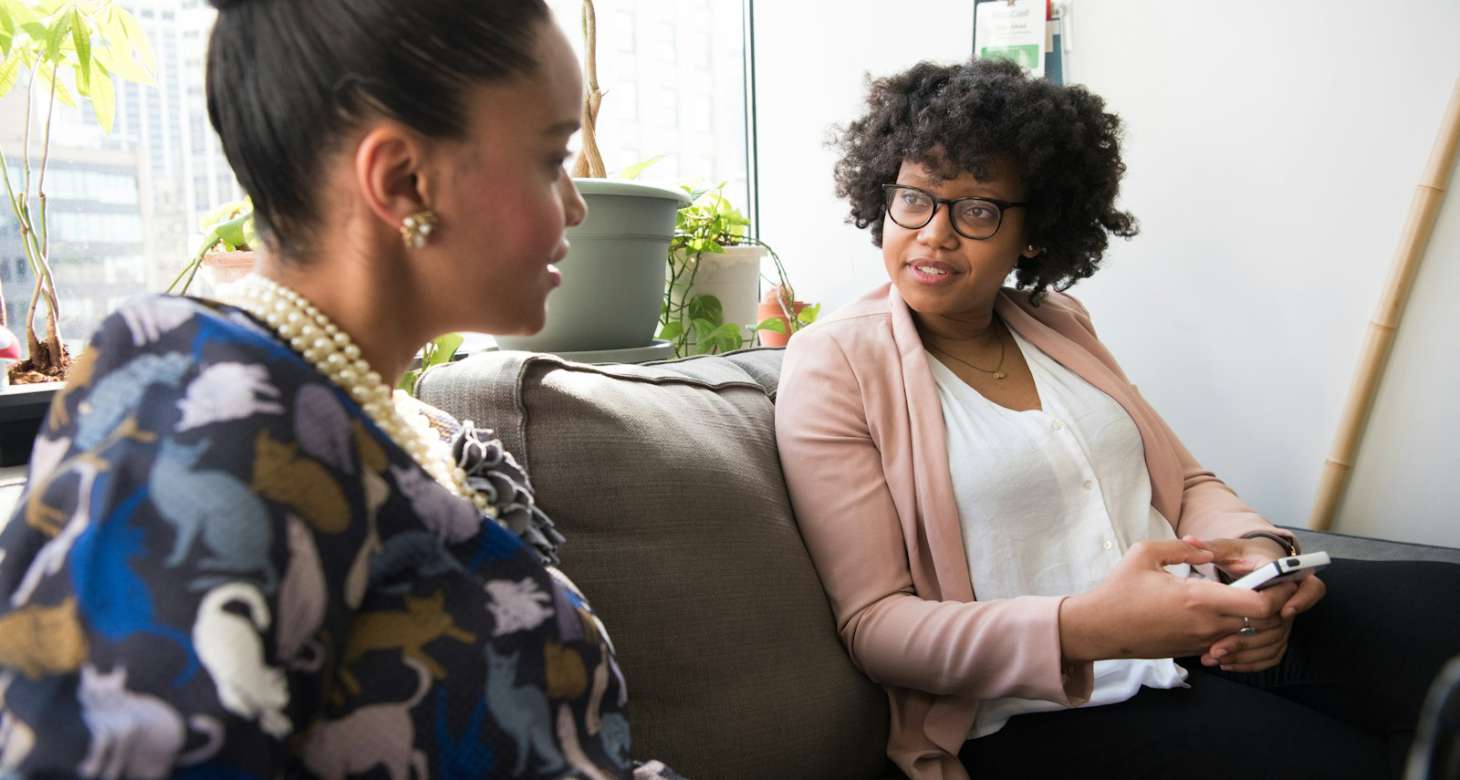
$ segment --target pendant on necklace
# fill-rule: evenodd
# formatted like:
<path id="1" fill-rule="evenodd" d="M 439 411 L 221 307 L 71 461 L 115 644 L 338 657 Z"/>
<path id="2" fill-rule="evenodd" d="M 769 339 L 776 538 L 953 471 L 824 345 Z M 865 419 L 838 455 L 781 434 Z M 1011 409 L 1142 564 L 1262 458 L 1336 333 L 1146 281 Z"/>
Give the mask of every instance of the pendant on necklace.
<path id="1" fill-rule="evenodd" d="M 1000 370 L 993 373 L 994 380 L 1002 380 L 1006 378 L 1006 373 Z"/>

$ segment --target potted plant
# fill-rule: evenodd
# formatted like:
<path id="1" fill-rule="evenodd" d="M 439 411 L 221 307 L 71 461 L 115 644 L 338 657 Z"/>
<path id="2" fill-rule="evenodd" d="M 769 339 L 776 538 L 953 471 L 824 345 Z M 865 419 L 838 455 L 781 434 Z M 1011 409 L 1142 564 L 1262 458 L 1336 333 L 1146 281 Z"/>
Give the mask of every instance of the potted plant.
<path id="1" fill-rule="evenodd" d="M 792 290 L 782 260 L 768 244 L 747 235 L 748 219 L 723 196 L 723 186 L 700 192 L 685 188 L 693 200 L 676 213 L 676 232 L 668 254 L 668 283 L 661 309 L 659 338 L 672 342 L 677 356 L 725 352 L 742 348 L 759 332 L 763 344 L 780 336 L 785 337 L 814 320 L 820 308 L 804 306 L 784 318 L 780 310 L 771 311 L 758 303 L 763 259 L 770 257 L 777 277 L 769 280 L 773 290 Z"/>
<path id="2" fill-rule="evenodd" d="M 689 200 L 682 192 L 625 180 L 608 180 L 596 139 L 596 121 L 604 94 L 598 86 L 596 66 L 596 20 L 592 0 L 583 0 L 586 87 L 582 111 L 582 149 L 573 170 L 575 184 L 589 207 L 585 222 L 566 231 L 573 250 L 559 265 L 563 284 L 551 295 L 545 328 L 532 336 L 497 336 L 502 348 L 548 352 L 577 353 L 652 347 L 665 284 L 663 257 L 674 234 L 675 212 Z"/>
<path id="3" fill-rule="evenodd" d="M 186 295 L 200 268 L 208 267 L 212 285 L 215 291 L 242 278 L 253 270 L 258 242 L 255 230 L 251 199 L 245 199 L 225 204 L 209 214 L 202 220 L 202 227 L 206 232 L 198 250 L 168 287 L 166 292 Z"/>
<path id="4" fill-rule="evenodd" d="M 779 284 L 769 287 L 757 308 L 757 317 L 761 319 L 757 329 L 761 346 L 784 348 L 796 331 L 814 322 L 820 314 L 821 304 L 811 304 L 796 300 L 794 290 L 788 286 Z"/>
<path id="5" fill-rule="evenodd" d="M 54 275 L 50 228 L 47 217 L 46 173 L 50 159 L 52 118 L 57 102 L 70 107 L 90 106 L 103 132 L 110 133 L 115 116 L 115 78 L 143 84 L 152 84 L 153 57 L 142 27 L 130 13 L 110 0 L 0 0 L 0 99 L 22 82 L 25 86 L 24 140 L 19 158 L 19 176 L 13 178 L 6 150 L 0 149 L 0 173 L 4 174 L 5 194 L 17 224 L 24 257 L 35 278 L 23 331 L 29 357 L 9 369 L 11 380 L 20 384 L 63 380 L 72 359 L 59 331 L 60 302 Z M 37 335 L 35 318 L 43 306 L 45 313 L 44 337 Z M 39 156 L 33 156 L 32 131 L 39 131 Z M 0 326 L 6 326 L 3 294 L 0 290 Z M 40 116 L 32 116 L 39 101 L 43 108 Z"/>

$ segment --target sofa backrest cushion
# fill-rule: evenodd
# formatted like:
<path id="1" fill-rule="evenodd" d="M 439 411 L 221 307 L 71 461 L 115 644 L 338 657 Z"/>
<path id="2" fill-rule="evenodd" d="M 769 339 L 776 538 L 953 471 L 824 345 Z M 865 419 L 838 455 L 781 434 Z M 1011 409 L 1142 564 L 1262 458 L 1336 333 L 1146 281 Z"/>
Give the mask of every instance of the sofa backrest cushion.
<path id="1" fill-rule="evenodd" d="M 419 384 L 422 400 L 492 430 L 526 467 L 540 504 L 568 539 L 560 551 L 563 570 L 582 588 L 609 629 L 628 683 L 635 757 L 660 759 L 691 778 L 867 778 L 887 775 L 888 708 L 883 693 L 852 666 L 837 636 L 829 605 L 793 519 L 777 456 L 772 403 L 781 351 L 753 350 L 722 357 L 697 358 L 655 365 L 592 367 L 525 353 L 488 353 L 430 371 Z"/>

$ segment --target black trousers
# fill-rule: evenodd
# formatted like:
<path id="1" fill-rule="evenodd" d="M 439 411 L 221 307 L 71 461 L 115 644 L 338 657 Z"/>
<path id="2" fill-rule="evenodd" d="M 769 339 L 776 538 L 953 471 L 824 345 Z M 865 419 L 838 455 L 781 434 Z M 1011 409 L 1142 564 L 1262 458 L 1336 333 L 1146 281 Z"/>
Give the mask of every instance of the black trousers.
<path id="1" fill-rule="evenodd" d="M 998 733 L 967 742 L 959 758 L 975 780 L 1010 777 L 1249 778 L 1381 778 L 1401 775 L 1421 704 L 1433 678 L 1447 659 L 1460 653 L 1460 566 L 1444 563 L 1337 560 L 1320 575 L 1329 588 L 1322 602 L 1296 619 L 1282 664 L 1260 673 L 1228 673 L 1202 667 L 1197 658 L 1177 659 L 1189 672 L 1189 689 L 1143 689 L 1129 701 L 1113 705 L 1015 716 Z"/>

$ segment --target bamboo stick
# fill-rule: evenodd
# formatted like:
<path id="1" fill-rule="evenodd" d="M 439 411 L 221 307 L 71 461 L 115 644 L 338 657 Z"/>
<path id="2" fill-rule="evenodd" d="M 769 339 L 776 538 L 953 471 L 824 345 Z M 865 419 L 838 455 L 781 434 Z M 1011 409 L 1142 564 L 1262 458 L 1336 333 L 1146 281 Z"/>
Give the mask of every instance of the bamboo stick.
<path id="1" fill-rule="evenodd" d="M 1460 143 L 1460 78 L 1457 78 L 1426 167 L 1412 199 L 1409 215 L 1400 239 L 1385 292 L 1371 320 L 1361 357 L 1332 450 L 1321 475 L 1317 498 L 1307 526 L 1315 530 L 1328 530 L 1333 523 L 1351 475 L 1365 429 L 1410 293 L 1443 202 Z"/>
<path id="2" fill-rule="evenodd" d="M 582 178 L 605 178 L 607 174 L 596 137 L 596 123 L 604 94 L 599 88 L 596 63 L 596 14 L 592 0 L 584 0 L 582 14 L 585 43 L 585 72 L 586 78 L 585 93 L 581 113 L 581 141 L 582 147 L 573 167 L 572 176 Z"/>

